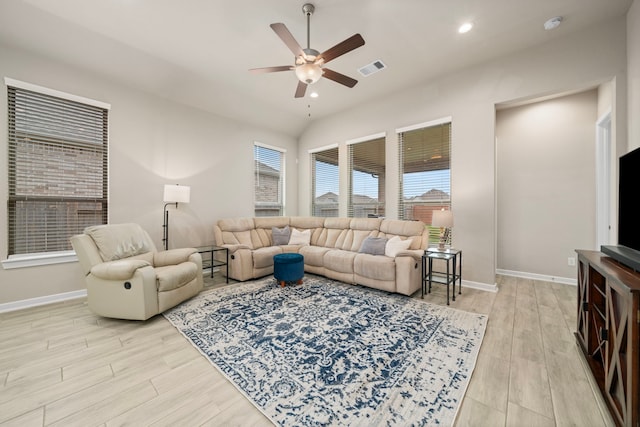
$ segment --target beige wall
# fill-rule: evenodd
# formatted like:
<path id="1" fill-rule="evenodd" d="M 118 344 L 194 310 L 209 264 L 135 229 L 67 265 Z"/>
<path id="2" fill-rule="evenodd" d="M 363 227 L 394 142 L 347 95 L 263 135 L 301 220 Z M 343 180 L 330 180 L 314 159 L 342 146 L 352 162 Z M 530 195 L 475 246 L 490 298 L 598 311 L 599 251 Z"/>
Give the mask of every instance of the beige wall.
<path id="1" fill-rule="evenodd" d="M 497 261 L 497 250 L 495 162 L 495 105 L 504 102 L 596 87 L 617 77 L 623 82 L 615 85 L 614 127 L 626 129 L 626 32 L 624 19 L 618 19 L 521 52 L 427 82 L 410 90 L 390 95 L 383 100 L 312 123 L 302 136 L 299 143 L 300 163 L 299 204 L 301 214 L 308 213 L 310 203 L 309 150 L 386 130 L 388 145 L 395 145 L 395 128 L 449 116 L 453 117 L 452 134 L 452 208 L 455 219 L 454 245 L 464 250 L 464 280 L 485 284 L 494 284 Z M 387 201 L 396 200 L 398 195 L 398 175 L 389 173 L 386 187 Z M 394 216 L 395 209 L 387 209 L 388 216 Z M 617 137 L 626 145 L 624 134 Z M 384 72 L 393 73 L 392 66 Z M 397 170 L 397 164 L 389 166 Z"/>
<path id="2" fill-rule="evenodd" d="M 7 77 L 111 104 L 110 121 L 110 222 L 138 222 L 148 231 L 158 247 L 162 247 L 163 197 L 163 184 L 191 185 L 191 204 L 180 204 L 177 211 L 170 207 L 170 247 L 198 245 L 213 242 L 212 224 L 221 217 L 253 216 L 253 141 L 257 141 L 286 149 L 287 215 L 297 214 L 297 141 L 292 137 L 253 127 L 172 102 L 122 86 L 85 70 L 68 67 L 49 59 L 0 46 L 0 77 Z M 83 290 L 84 286 L 77 263 L 9 270 L 0 269 L 0 304 Z M 7 200 L 6 88 L 0 90 L 0 156 L 0 200 Z M 7 259 L 7 225 L 6 208 L 0 210 L 0 259 Z"/>
<path id="3" fill-rule="evenodd" d="M 628 135 L 629 141 L 629 151 L 636 148 L 640 147 L 640 0 L 635 0 L 632 5 L 627 15 L 627 43 L 628 89 L 629 108 L 628 115 L 629 131 Z"/>
<path id="4" fill-rule="evenodd" d="M 624 19 L 606 23 L 546 44 L 430 81 L 406 91 L 390 95 L 379 101 L 312 123 L 301 136 L 297 146 L 294 138 L 239 123 L 127 88 L 86 70 L 71 68 L 50 59 L 0 46 L 0 75 L 110 103 L 111 172 L 110 197 L 112 222 L 133 221 L 142 223 L 160 247 L 162 216 L 162 187 L 166 182 L 192 186 L 192 202 L 171 213 L 172 246 L 204 243 L 212 240 L 211 225 L 218 217 L 252 216 L 252 144 L 254 140 L 287 149 L 287 215 L 310 214 L 310 168 L 308 150 L 338 142 L 344 158 L 344 141 L 384 131 L 387 135 L 388 178 L 386 188 L 388 217 L 394 217 L 398 193 L 395 128 L 446 117 L 453 116 L 452 199 L 455 221 L 455 244 L 464 250 L 464 280 L 486 284 L 493 284 L 497 261 L 497 247 L 495 163 L 495 105 L 510 101 L 596 87 L 604 82 L 615 81 L 612 93 L 616 150 L 626 152 L 627 94 L 631 101 L 629 107 L 631 147 L 640 146 L 640 100 L 639 85 L 640 73 L 639 6 L 636 0 L 628 17 L 629 31 Z M 0 271 L 0 304 L 80 290 L 84 289 L 77 264 Z M 0 120 L 0 177 L 6 177 L 6 120 Z M 0 258 L 6 258 L 6 209 L 0 209 Z M 6 90 L 0 92 L 0 117 L 6 117 Z M 6 184 L 0 186 L 0 200 L 7 200 Z M 629 80 L 625 73 L 629 54 Z"/>
<path id="5" fill-rule="evenodd" d="M 585 92 L 512 108 L 502 109 L 496 112 L 497 190 L 497 268 L 515 274 L 537 274 L 561 278 L 575 277 L 576 266 L 568 266 L 568 257 L 576 258 L 575 249 L 595 249 L 596 233 L 595 190 L 596 138 L 594 127 L 597 118 L 598 90 L 592 90 Z"/>

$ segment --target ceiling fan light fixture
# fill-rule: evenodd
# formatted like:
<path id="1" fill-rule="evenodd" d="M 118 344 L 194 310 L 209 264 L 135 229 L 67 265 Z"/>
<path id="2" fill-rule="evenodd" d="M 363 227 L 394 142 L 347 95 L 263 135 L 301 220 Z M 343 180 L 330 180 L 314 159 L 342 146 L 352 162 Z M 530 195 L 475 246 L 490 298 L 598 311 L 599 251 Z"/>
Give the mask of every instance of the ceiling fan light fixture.
<path id="1" fill-rule="evenodd" d="M 544 23 L 544 29 L 548 31 L 556 28 L 561 24 L 563 20 L 563 16 L 557 16 L 552 18 L 551 18 Z"/>
<path id="2" fill-rule="evenodd" d="M 312 84 L 316 82 L 321 78 L 323 73 L 322 69 L 319 65 L 312 63 L 307 63 L 296 66 L 295 71 L 297 78 L 302 82 L 308 84 Z"/>
<path id="3" fill-rule="evenodd" d="M 470 31 L 473 27 L 473 23 L 471 22 L 465 22 L 458 28 L 458 32 L 461 34 L 464 34 Z"/>

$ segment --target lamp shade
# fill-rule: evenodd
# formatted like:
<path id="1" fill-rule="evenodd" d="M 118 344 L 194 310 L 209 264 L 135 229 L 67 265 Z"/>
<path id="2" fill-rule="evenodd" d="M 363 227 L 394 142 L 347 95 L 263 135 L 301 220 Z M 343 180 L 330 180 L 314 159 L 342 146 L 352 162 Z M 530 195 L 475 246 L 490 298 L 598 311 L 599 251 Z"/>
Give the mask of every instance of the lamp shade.
<path id="1" fill-rule="evenodd" d="M 432 221 L 431 225 L 436 227 L 451 228 L 453 225 L 453 215 L 451 211 L 447 210 L 438 210 L 433 212 Z"/>
<path id="2" fill-rule="evenodd" d="M 164 185 L 164 202 L 169 203 L 190 203 L 190 186 L 170 185 Z"/>
<path id="3" fill-rule="evenodd" d="M 306 63 L 296 66 L 295 71 L 296 75 L 300 81 L 309 84 L 313 84 L 319 80 L 323 73 L 322 69 L 319 65 L 312 63 Z"/>

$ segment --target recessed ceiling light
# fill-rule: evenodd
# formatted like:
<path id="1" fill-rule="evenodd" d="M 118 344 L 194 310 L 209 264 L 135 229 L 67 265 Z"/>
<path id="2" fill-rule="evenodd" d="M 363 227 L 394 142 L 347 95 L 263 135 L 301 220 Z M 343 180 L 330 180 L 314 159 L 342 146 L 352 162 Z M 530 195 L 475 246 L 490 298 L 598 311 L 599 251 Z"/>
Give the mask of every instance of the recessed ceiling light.
<path id="1" fill-rule="evenodd" d="M 544 23 L 544 29 L 547 30 L 551 30 L 556 28 L 560 25 L 563 20 L 563 16 L 558 16 L 551 18 Z"/>
<path id="2" fill-rule="evenodd" d="M 463 23 L 458 29 L 458 32 L 462 34 L 469 32 L 473 27 L 473 23 L 469 22 L 465 22 L 467 23 Z"/>
<path id="3" fill-rule="evenodd" d="M 320 95 L 316 92 L 312 92 L 311 94 L 310 92 L 310 97 L 312 98 L 316 98 Z"/>

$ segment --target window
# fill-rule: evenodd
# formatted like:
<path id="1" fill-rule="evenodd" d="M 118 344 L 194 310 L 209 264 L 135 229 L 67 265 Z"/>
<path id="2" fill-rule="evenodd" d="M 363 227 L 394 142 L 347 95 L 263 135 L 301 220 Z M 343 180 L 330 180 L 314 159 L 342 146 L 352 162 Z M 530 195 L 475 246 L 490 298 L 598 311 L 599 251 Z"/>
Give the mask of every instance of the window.
<path id="1" fill-rule="evenodd" d="M 339 173 L 338 146 L 319 151 L 311 154 L 312 176 L 312 215 L 319 217 L 339 217 Z"/>
<path id="2" fill-rule="evenodd" d="M 81 233 L 86 226 L 108 223 L 108 105 L 28 84 L 6 79 L 8 91 L 8 180 L 9 188 L 8 211 L 8 255 L 66 251 L 71 250 L 69 238 L 73 235 Z"/>
<path id="3" fill-rule="evenodd" d="M 384 217 L 385 196 L 384 198 L 385 181 L 385 134 L 379 134 L 358 140 L 348 141 L 349 177 L 349 188 L 348 217 Z"/>
<path id="4" fill-rule="evenodd" d="M 284 182 L 284 174 L 283 170 L 284 160 L 284 150 L 256 143 L 254 145 L 254 204 L 255 216 L 282 216 L 284 213 L 284 198 L 283 194 Z"/>
<path id="5" fill-rule="evenodd" d="M 451 201 L 450 159 L 451 149 L 451 120 L 448 118 L 443 120 L 414 126 L 398 130 L 400 179 L 399 218 L 409 220 L 422 220 L 427 226 L 431 224 L 433 210 L 450 209 Z M 429 234 L 437 240 L 438 230 L 436 229 Z"/>

